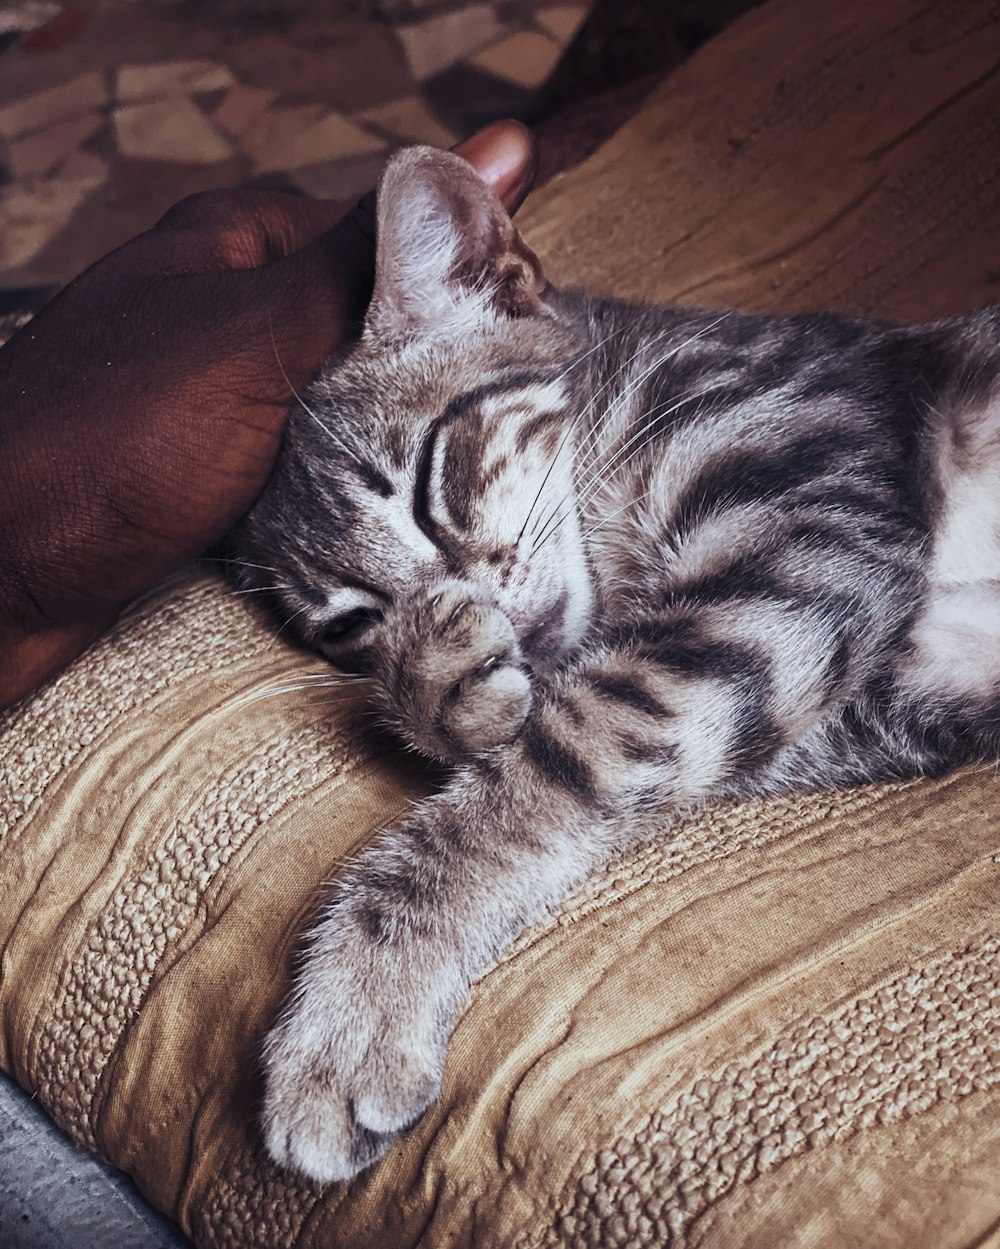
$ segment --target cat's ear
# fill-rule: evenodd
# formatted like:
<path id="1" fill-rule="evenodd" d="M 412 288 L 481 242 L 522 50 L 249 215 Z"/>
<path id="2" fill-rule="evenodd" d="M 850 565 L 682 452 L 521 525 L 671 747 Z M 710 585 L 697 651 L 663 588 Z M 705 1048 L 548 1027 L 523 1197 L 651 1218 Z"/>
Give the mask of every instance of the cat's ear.
<path id="1" fill-rule="evenodd" d="M 440 326 L 458 316 L 465 317 L 477 305 L 507 315 L 528 315 L 538 310 L 545 282 L 538 259 L 523 242 L 499 199 L 465 160 L 455 154 L 426 147 L 415 147 L 398 152 L 385 168 L 378 191 L 376 279 L 368 320 L 376 331 L 393 336 L 406 336 Z"/>

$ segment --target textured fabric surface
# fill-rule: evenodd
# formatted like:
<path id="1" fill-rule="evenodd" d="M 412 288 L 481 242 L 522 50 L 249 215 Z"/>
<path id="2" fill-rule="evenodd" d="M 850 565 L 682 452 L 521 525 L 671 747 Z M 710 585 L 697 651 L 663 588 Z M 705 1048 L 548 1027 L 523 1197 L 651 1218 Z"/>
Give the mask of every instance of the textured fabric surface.
<path id="1" fill-rule="evenodd" d="M 996 768 L 970 769 L 938 780 L 716 807 L 677 821 L 588 884 L 545 924 L 524 935 L 474 990 L 453 1034 L 441 1101 L 374 1171 L 351 1186 L 302 1184 L 276 1171 L 259 1152 L 254 1117 L 260 1094 L 256 1057 L 324 883 L 435 779 L 376 735 L 360 687 L 317 696 L 298 678 L 318 668 L 208 572 L 194 570 L 147 598 L 79 663 L 0 722 L 0 1062 L 76 1138 L 122 1167 L 205 1248 L 509 1246 L 518 1249 L 636 1246 L 952 1249 L 993 1244 L 1000 1224 L 1000 788 Z M 995 71 L 1000 15 L 989 1 L 813 5 L 777 0 L 704 49 L 605 148 L 527 205 L 523 223 L 557 276 L 605 289 L 779 308 L 827 303 L 919 315 L 981 302 L 994 282 L 1000 210 L 1000 88 Z"/>
<path id="2" fill-rule="evenodd" d="M 0 1231 L 5 1249 L 143 1249 L 189 1249 L 190 1242 L 136 1194 L 130 1180 L 72 1142 L 13 1082 L 0 1074 Z"/>

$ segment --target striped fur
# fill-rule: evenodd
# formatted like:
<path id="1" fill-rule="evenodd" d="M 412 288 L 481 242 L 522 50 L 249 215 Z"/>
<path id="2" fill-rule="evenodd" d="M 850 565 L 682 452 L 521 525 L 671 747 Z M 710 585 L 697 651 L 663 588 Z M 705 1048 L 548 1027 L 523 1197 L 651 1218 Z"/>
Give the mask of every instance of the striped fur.
<path id="1" fill-rule="evenodd" d="M 706 799 L 919 775 L 998 753 L 1000 647 L 1000 312 L 993 308 L 929 325 L 902 327 L 823 314 L 776 318 L 675 308 L 642 308 L 550 289 L 500 206 L 458 158 L 417 148 L 394 159 L 380 189 L 377 291 L 361 341 L 331 362 L 295 412 L 273 480 L 236 537 L 248 577 L 272 585 L 283 615 L 333 663 L 374 673 L 385 718 L 407 742 L 455 767 L 450 784 L 360 858 L 336 890 L 314 934 L 290 1004 L 267 1045 L 266 1145 L 276 1159 L 316 1179 L 346 1179 L 378 1157 L 436 1096 L 450 1023 L 469 986 L 501 948 L 596 867 L 677 809 Z"/>

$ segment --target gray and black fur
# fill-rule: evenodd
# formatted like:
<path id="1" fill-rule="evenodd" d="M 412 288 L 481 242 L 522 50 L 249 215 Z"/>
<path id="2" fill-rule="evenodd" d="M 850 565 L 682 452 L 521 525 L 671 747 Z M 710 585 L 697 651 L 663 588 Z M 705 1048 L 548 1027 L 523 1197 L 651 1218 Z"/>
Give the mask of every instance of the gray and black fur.
<path id="1" fill-rule="evenodd" d="M 273 479 L 236 538 L 245 563 L 278 570 L 270 585 L 305 640 L 338 665 L 373 673 L 383 714 L 408 743 L 455 766 L 450 784 L 361 857 L 335 891 L 314 934 L 290 1005 L 267 1046 L 266 1144 L 274 1158 L 316 1179 L 345 1179 L 375 1160 L 437 1095 L 450 1024 L 469 987 L 501 949 L 584 877 L 673 811 L 707 799 L 916 776 L 1000 753 L 1000 312 L 994 308 L 914 328 L 825 314 L 779 317 L 634 306 L 551 289 L 497 201 L 457 156 L 413 148 L 390 163 L 380 188 L 377 287 L 361 341 L 331 361 L 294 414 Z"/>

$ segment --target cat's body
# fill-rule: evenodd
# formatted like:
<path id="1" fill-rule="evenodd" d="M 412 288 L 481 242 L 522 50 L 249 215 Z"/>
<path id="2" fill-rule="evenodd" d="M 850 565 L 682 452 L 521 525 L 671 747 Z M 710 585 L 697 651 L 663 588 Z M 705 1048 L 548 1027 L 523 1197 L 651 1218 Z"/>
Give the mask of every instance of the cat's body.
<path id="1" fill-rule="evenodd" d="M 395 159 L 382 182 L 377 287 L 362 342 L 330 366 L 294 414 L 277 472 L 237 539 L 248 563 L 277 568 L 278 595 L 306 639 L 335 661 L 374 672 L 386 717 L 410 743 L 457 766 L 449 785 L 356 861 L 317 927 L 288 1012 L 269 1040 L 265 1132 L 273 1156 L 317 1178 L 346 1178 L 375 1158 L 436 1096 L 450 1024 L 470 984 L 508 942 L 597 866 L 680 808 L 708 798 L 922 774 L 1000 751 L 1000 312 L 991 309 L 927 326 L 899 327 L 824 315 L 784 318 L 636 307 L 549 289 L 502 210 L 457 158 L 416 149 Z"/>

